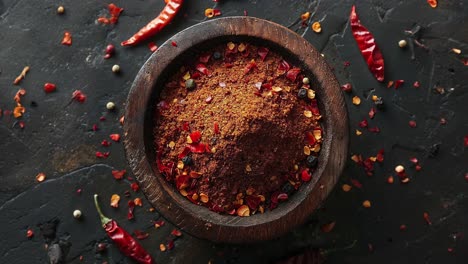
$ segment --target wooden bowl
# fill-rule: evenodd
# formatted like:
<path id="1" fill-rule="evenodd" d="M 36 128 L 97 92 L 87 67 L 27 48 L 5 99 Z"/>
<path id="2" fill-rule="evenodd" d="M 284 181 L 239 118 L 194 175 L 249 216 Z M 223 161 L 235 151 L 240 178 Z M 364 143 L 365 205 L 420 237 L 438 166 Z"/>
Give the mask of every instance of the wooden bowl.
<path id="1" fill-rule="evenodd" d="M 252 17 L 228 17 L 208 21 L 193 26 L 177 34 L 167 41 L 151 56 L 138 73 L 127 99 L 124 129 L 126 155 L 132 169 L 144 193 L 155 208 L 163 214 L 165 218 L 183 230 L 197 237 L 219 242 L 242 243 L 271 239 L 284 234 L 304 221 L 322 202 L 335 185 L 344 167 L 347 155 L 348 143 L 348 119 L 343 96 L 340 87 L 331 70 L 323 58 L 311 44 L 291 30 L 275 23 Z M 281 203 L 277 209 L 248 217 L 240 217 L 215 213 L 204 207 L 192 204 L 161 176 L 155 164 L 155 150 L 153 144 L 154 107 L 157 97 L 171 73 L 180 68 L 186 58 L 193 58 L 198 49 L 213 46 L 226 41 L 246 41 L 251 43 L 269 47 L 306 71 L 317 94 L 323 119 L 324 139 L 319 158 L 319 164 L 312 180 L 304 185 L 286 202 Z M 172 40 L 177 43 L 177 47 L 171 45 Z"/>

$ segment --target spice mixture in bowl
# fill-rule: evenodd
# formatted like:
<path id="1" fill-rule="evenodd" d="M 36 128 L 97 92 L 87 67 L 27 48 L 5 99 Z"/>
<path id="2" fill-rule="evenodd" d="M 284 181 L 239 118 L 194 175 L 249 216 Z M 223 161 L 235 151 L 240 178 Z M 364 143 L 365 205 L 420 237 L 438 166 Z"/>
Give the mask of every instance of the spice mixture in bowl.
<path id="1" fill-rule="evenodd" d="M 124 126 L 124 143 L 128 162 L 147 199 L 168 221 L 194 236 L 218 242 L 245 243 L 271 239 L 280 236 L 306 220 L 321 204 L 336 184 L 347 159 L 348 133 L 347 113 L 341 89 L 332 71 L 318 51 L 308 42 L 291 30 L 269 21 L 251 17 L 226 17 L 197 24 L 173 36 L 156 50 L 140 70 L 128 95 Z"/>
<path id="2" fill-rule="evenodd" d="M 279 203 L 286 201 L 300 186 L 309 182 L 314 175 L 324 134 L 321 125 L 321 117 L 313 84 L 305 72 L 269 48 L 242 42 L 226 42 L 212 49 L 195 53 L 195 61 L 187 63 L 169 79 L 161 93 L 155 109 L 154 135 L 157 167 L 160 172 L 178 191 L 192 203 L 204 206 L 215 212 L 238 216 L 247 216 L 275 209 Z"/>

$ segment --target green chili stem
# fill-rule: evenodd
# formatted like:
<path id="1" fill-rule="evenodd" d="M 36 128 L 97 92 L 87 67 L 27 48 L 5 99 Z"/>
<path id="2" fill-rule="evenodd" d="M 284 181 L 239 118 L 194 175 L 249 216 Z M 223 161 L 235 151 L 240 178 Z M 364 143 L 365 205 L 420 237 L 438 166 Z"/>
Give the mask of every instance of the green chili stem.
<path id="1" fill-rule="evenodd" d="M 98 195 L 96 194 L 94 194 L 94 201 L 96 209 L 100 217 L 100 218 L 102 225 L 106 225 L 107 224 L 111 221 L 112 221 L 111 219 L 106 217 L 102 212 L 100 206 L 98 202 Z"/>

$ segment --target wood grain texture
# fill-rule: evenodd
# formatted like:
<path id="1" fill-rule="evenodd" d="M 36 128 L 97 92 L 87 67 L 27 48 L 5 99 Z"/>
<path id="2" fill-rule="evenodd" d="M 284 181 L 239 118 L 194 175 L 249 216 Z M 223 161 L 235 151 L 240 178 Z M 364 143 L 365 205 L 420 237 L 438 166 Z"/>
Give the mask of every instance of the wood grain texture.
<path id="1" fill-rule="evenodd" d="M 345 164 L 348 147 L 348 118 L 344 100 L 338 83 L 326 62 L 310 43 L 292 31 L 275 23 L 251 17 L 228 17 L 197 24 L 177 34 L 162 45 L 148 60 L 141 69 L 133 84 L 127 100 L 124 129 L 124 141 L 127 159 L 148 200 L 171 222 L 192 235 L 218 242 L 242 243 L 266 240 L 282 235 L 303 222 L 324 200 L 337 182 Z M 319 165 L 312 181 L 301 186 L 300 190 L 287 201 L 274 210 L 248 217 L 237 217 L 221 215 L 210 211 L 206 208 L 192 204 L 161 177 L 155 165 L 153 141 L 153 116 L 155 100 L 172 70 L 182 65 L 182 61 L 199 49 L 229 40 L 244 40 L 270 47 L 304 69 L 311 76 L 313 87 L 316 91 L 323 119 L 325 137 L 319 159 Z M 177 47 L 171 46 L 171 41 L 177 42 Z"/>

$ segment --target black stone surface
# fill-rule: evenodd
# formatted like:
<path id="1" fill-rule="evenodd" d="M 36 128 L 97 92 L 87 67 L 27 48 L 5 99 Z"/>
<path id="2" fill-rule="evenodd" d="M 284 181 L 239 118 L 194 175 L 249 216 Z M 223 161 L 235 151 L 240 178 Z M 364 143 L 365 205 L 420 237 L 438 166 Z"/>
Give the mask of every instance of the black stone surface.
<path id="1" fill-rule="evenodd" d="M 374 34 L 386 60 L 386 80 L 405 79 L 404 85 L 397 90 L 377 82 L 368 71 L 350 32 L 348 14 L 354 1 L 225 0 L 215 3 L 210 0 L 186 1 L 181 13 L 172 24 L 151 40 L 160 44 L 182 29 L 204 20 L 204 9 L 215 6 L 223 12 L 222 16 L 243 15 L 245 9 L 249 15 L 270 20 L 286 26 L 302 35 L 324 54 L 341 83 L 351 82 L 354 93 L 345 95 L 349 109 L 351 141 L 350 155 L 374 156 L 381 148 L 385 149 L 385 161 L 376 167 L 373 177 L 366 176 L 363 169 L 350 160 L 340 181 L 320 211 L 310 216 L 310 221 L 280 239 L 253 245 L 216 245 L 185 234 L 175 242 L 175 249 L 165 252 L 159 252 L 159 244 L 164 243 L 174 227 L 168 223 L 159 229 L 153 227 L 152 220 L 162 219 L 157 212 L 150 213 L 148 204 L 141 193 L 130 192 L 132 198 L 143 197 L 143 208 L 137 207 L 134 222 L 126 219 L 126 198 L 123 193 L 130 189 L 128 180 L 115 181 L 110 173 L 114 169 L 128 169 L 121 143 L 113 143 L 108 149 L 99 145 L 110 133 L 122 133 L 118 120 L 123 113 L 125 99 L 136 73 L 151 54 L 146 44 L 133 48 L 121 48 L 118 44 L 154 17 L 164 6 L 163 0 L 114 1 L 124 9 L 118 24 L 113 26 L 96 24 L 97 17 L 107 13 L 105 1 L 0 0 L 0 110 L 12 110 L 15 106 L 13 97 L 20 86 L 28 91 L 22 101 L 27 109 L 23 119 L 26 128 L 20 129 L 17 121 L 11 116 L 0 117 L 0 263 L 49 263 L 48 251 L 56 250 L 56 244 L 70 248 L 61 252 L 68 263 L 132 263 L 110 244 L 105 254 L 96 254 L 96 243 L 109 241 L 101 227 L 92 202 L 92 194 L 99 193 L 105 212 L 131 232 L 137 229 L 150 232 L 149 238 L 141 242 L 159 263 L 270 263 L 312 248 L 321 249 L 328 263 L 466 263 L 468 256 L 468 238 L 462 237 L 468 228 L 468 182 L 463 178 L 468 171 L 468 150 L 463 144 L 463 137 L 468 134 L 468 68 L 460 62 L 468 51 L 468 2 L 463 0 L 441 1 L 434 10 L 424 1 L 360 1 L 356 3 L 361 20 Z M 414 61 L 410 48 L 400 49 L 397 44 L 400 39 L 409 38 L 405 32 L 416 25 L 422 26 L 418 38 L 429 50 L 414 47 Z M 404 165 L 411 180 L 409 184 L 386 184 L 386 179 L 398 164 Z M 317 34 L 301 26 L 299 15 L 307 11 L 312 13 L 311 21 L 321 21 L 323 33 Z M 385 102 L 385 112 L 378 111 L 374 119 L 368 119 L 368 112 L 373 105 L 372 95 L 381 96 Z M 81 89 L 88 97 L 84 104 L 69 103 L 72 91 Z M 358 179 L 364 186 L 347 192 L 340 190 L 343 183 L 351 184 L 349 179 Z M 381 133 L 371 133 L 357 126 L 363 118 L 367 118 L 371 127 L 379 126 Z M 11 84 L 26 64 L 32 68 L 18 87 Z M 104 50 L 108 43 L 116 44 L 116 54 L 112 59 L 103 60 Z M 108 206 L 110 196 L 116 192 L 122 197 L 119 210 Z M 69 47 L 60 44 L 65 29 L 73 34 L 73 45 Z M 41 88 L 45 82 L 57 83 L 57 92 L 46 95 Z M 336 220 L 336 227 L 329 233 L 320 232 L 320 225 Z M 423 169 L 417 173 L 409 161 L 409 157 L 417 157 Z M 95 151 L 111 151 L 108 159 L 96 159 Z M 47 174 L 46 182 L 37 183 L 34 176 L 41 171 Z M 104 107 L 108 101 L 116 102 L 117 110 L 111 113 Z M 79 221 L 73 218 L 72 211 L 80 208 L 84 217 Z M 355 106 L 350 101 L 355 94 L 362 98 L 361 106 Z M 46 227 L 56 222 L 56 235 L 51 237 Z M 120 76 L 112 73 L 111 66 L 118 63 L 122 70 Z M 62 16 L 55 14 L 58 5 L 64 5 L 66 12 Z M 429 213 L 433 225 L 427 225 L 423 218 L 424 211 Z M 35 231 L 32 240 L 26 237 L 28 227 Z M 361 207 L 364 200 L 372 201 L 372 208 Z M 417 128 L 410 128 L 408 120 L 416 120 Z M 462 49 L 460 56 L 449 51 L 453 48 Z M 404 233 L 398 229 L 402 223 L 408 227 Z M 414 81 L 420 81 L 420 88 L 411 87 Z M 361 136 L 355 136 L 355 129 L 364 130 Z M 92 131 L 93 124 L 98 124 L 99 131 Z M 440 124 L 441 117 L 448 122 L 444 125 Z"/>

